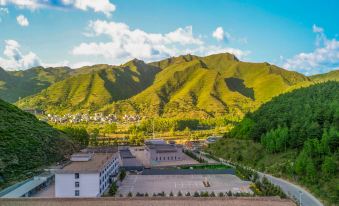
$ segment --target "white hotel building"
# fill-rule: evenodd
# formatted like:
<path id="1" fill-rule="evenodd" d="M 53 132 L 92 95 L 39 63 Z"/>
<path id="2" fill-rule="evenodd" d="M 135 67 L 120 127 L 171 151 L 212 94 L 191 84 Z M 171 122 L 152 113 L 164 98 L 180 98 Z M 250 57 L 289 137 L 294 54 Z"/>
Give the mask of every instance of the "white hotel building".
<path id="1" fill-rule="evenodd" d="M 66 165 L 63 169 L 56 171 L 55 176 L 55 197 L 100 197 L 105 191 L 109 186 L 111 182 L 115 179 L 118 173 L 119 169 L 119 154 L 116 148 L 113 151 L 111 147 L 109 150 L 95 149 L 89 149 L 85 150 L 85 152 L 72 155 L 70 164 Z"/>

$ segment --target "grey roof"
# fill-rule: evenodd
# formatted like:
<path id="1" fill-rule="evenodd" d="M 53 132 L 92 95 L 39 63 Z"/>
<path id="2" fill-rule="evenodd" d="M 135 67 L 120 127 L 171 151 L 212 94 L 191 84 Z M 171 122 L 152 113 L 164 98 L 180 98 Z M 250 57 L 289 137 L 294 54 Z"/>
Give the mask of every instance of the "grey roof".
<path id="1" fill-rule="evenodd" d="M 155 149 L 157 153 L 162 153 L 177 152 L 178 148 L 182 148 L 182 146 L 181 145 L 171 144 L 148 144 L 150 145 L 145 145 L 150 149 Z"/>
<path id="2" fill-rule="evenodd" d="M 20 197 L 24 195 L 42 184 L 48 180 L 48 178 L 52 177 L 55 174 L 47 173 L 35 177 L 25 181 L 23 184 L 17 184 L 19 185 L 15 188 L 12 188 L 8 193 L 2 196 L 2 198 L 15 198 Z"/>
<path id="3" fill-rule="evenodd" d="M 94 153 L 93 157 L 90 160 L 86 161 L 73 161 L 71 162 L 62 169 L 55 172 L 56 174 L 69 173 L 79 172 L 80 173 L 97 173 L 101 171 L 103 167 L 107 164 L 107 162 L 113 159 L 113 158 L 117 156 L 113 153 Z"/>
<path id="4" fill-rule="evenodd" d="M 123 150 L 119 150 L 120 156 L 122 158 L 135 158 L 135 157 L 131 152 L 129 149 L 121 149 Z"/>

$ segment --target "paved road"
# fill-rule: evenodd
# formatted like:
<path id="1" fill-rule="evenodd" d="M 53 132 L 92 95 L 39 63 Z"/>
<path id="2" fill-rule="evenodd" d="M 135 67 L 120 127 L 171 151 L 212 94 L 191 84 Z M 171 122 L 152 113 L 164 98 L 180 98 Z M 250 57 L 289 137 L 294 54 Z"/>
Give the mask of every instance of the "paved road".
<path id="1" fill-rule="evenodd" d="M 301 200 L 302 206 L 323 206 L 323 204 L 311 194 L 300 187 L 294 184 L 280 178 L 274 177 L 268 174 L 262 173 L 257 171 L 258 173 L 261 177 L 265 176 L 274 184 L 280 187 L 288 196 L 292 198 L 296 198 L 299 202 L 300 194 L 301 191 Z M 233 165 L 224 160 L 223 159 L 222 163 L 228 165 L 232 166 Z M 209 159 L 206 157 L 205 157 L 205 158 Z"/>
<path id="2" fill-rule="evenodd" d="M 289 182 L 280 178 L 277 178 L 270 175 L 259 172 L 258 173 L 261 177 L 266 176 L 272 183 L 281 187 L 281 188 L 288 196 L 292 197 L 294 196 L 299 202 L 300 195 L 300 191 L 301 193 L 301 200 L 302 206 L 323 206 L 323 204 L 311 194 L 300 187 Z"/>

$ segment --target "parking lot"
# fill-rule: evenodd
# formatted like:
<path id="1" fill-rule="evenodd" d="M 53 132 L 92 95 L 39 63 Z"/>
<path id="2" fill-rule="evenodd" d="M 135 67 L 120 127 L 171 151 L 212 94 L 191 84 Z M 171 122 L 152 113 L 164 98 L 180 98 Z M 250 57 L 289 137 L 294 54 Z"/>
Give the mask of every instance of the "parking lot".
<path id="1" fill-rule="evenodd" d="M 165 192 L 167 196 L 171 191 L 175 196 L 180 191 L 184 194 L 190 192 L 192 196 L 195 191 L 199 192 L 204 191 L 213 192 L 217 194 L 221 192 L 226 193 L 224 192 L 232 191 L 233 193 L 240 192 L 253 193 L 249 188 L 250 182 L 243 181 L 234 175 L 222 174 L 216 175 L 128 175 L 125 179 L 120 187 L 119 186 L 118 194 L 121 194 L 125 196 L 131 191 L 134 195 L 137 193 L 147 193 L 151 196 L 154 193 L 158 193 Z M 210 184 L 210 187 L 205 187 L 203 182 L 207 180 Z"/>

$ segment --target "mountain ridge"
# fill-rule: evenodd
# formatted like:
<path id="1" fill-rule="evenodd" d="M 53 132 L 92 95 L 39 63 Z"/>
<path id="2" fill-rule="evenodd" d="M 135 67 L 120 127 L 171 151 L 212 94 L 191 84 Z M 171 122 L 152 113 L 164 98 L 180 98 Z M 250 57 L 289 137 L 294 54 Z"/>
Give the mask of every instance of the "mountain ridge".
<path id="1" fill-rule="evenodd" d="M 303 86 L 307 86 L 315 83 L 314 77 L 308 77 L 295 71 L 289 71 L 266 62 L 262 63 L 241 62 L 234 54 L 222 53 L 201 57 L 189 54 L 169 58 L 154 62 L 146 63 L 142 60 L 134 59 L 119 66 L 103 64 L 82 67 L 71 71 L 66 78 L 53 84 L 39 92 L 23 99 L 15 103 L 22 108 L 38 108 L 54 113 L 81 112 L 99 112 L 123 114 L 140 114 L 146 116 L 154 116 L 192 118 L 208 118 L 222 115 L 240 117 L 246 113 L 255 109 L 263 103 L 268 101 L 273 97 L 280 94 Z"/>

